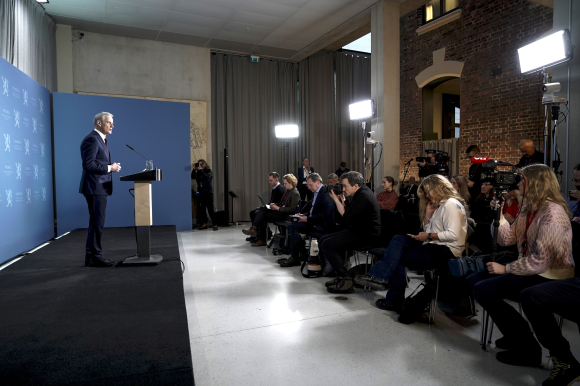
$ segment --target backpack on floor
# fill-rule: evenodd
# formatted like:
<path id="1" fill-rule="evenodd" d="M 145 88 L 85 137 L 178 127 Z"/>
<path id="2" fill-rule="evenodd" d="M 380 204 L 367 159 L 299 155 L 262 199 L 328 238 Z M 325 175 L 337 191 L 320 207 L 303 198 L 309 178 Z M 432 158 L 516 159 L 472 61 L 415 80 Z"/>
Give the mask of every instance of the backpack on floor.
<path id="1" fill-rule="evenodd" d="M 415 289 L 411 295 L 406 298 L 403 304 L 403 308 L 398 319 L 399 322 L 405 324 L 412 324 L 420 318 L 429 307 L 434 295 L 434 290 L 432 286 L 423 282 Z M 423 287 L 419 292 L 422 285 Z"/>

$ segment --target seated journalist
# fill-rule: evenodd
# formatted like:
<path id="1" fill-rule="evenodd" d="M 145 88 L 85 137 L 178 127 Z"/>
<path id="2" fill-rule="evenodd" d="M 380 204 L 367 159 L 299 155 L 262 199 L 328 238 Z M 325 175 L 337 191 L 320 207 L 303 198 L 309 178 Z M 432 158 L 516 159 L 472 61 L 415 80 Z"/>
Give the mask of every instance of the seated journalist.
<path id="1" fill-rule="evenodd" d="M 333 224 L 334 205 L 327 192 L 326 188 L 322 183 L 322 177 L 317 173 L 311 173 L 308 178 L 306 185 L 313 197 L 302 209 L 297 222 L 291 222 L 287 227 L 290 249 L 290 257 L 286 260 L 280 262 L 280 267 L 286 267 L 299 266 L 301 262 L 299 254 L 300 240 L 300 234 L 308 234 L 315 231 L 325 233 L 331 231 Z"/>
<path id="2" fill-rule="evenodd" d="M 342 261 L 345 251 L 377 246 L 381 230 L 379 205 L 372 191 L 365 185 L 362 174 L 354 171 L 342 174 L 341 179 L 344 194 L 337 196 L 332 190 L 329 195 L 335 203 L 338 215 L 342 216 L 341 222 L 347 229 L 321 238 L 319 242 L 320 251 L 333 268 L 338 277 L 326 283 L 328 292 L 335 293 L 353 293 L 354 285 Z M 352 198 L 346 203 L 345 196 Z"/>
<path id="3" fill-rule="evenodd" d="M 292 174 L 288 174 L 283 177 L 283 184 L 286 191 L 280 202 L 278 204 L 270 203 L 270 209 L 263 207 L 259 208 L 257 212 L 252 226 L 248 231 L 254 234 L 257 234 L 258 240 L 254 243 L 250 244 L 254 247 L 263 246 L 267 245 L 266 239 L 267 237 L 267 223 L 272 223 L 287 220 L 289 215 L 295 213 L 300 197 L 298 190 L 296 189 L 297 181 L 296 177 Z"/>
<path id="4" fill-rule="evenodd" d="M 378 308 L 399 312 L 405 299 L 405 289 L 407 284 L 405 267 L 414 270 L 446 269 L 448 265 L 448 260 L 460 257 L 464 249 L 468 226 L 465 208 L 466 203 L 446 178 L 440 175 L 435 174 L 425 178 L 419 187 L 418 192 L 420 200 L 419 216 L 424 230 L 417 235 L 396 235 L 391 241 L 382 259 L 372 267 L 367 275 L 360 275 L 355 277 L 355 282 L 362 285 L 366 285 L 382 291 L 388 281 L 391 285 L 385 299 L 379 299 L 376 303 Z"/>
<path id="5" fill-rule="evenodd" d="M 271 194 L 269 204 L 282 202 L 281 200 L 286 190 L 279 182 L 279 174 L 276 172 L 269 173 L 268 182 L 271 188 Z M 250 214 L 252 225 L 254 225 L 254 221 L 260 207 L 256 209 L 251 211 Z M 242 232 L 247 235 L 256 236 L 257 232 L 252 231 L 244 229 Z"/>
<path id="6" fill-rule="evenodd" d="M 336 185 L 339 181 L 339 177 L 334 173 L 330 173 L 327 177 L 327 185 Z"/>
<path id="7" fill-rule="evenodd" d="M 550 167 L 536 163 L 522 169 L 523 180 L 519 184 L 519 190 L 524 198 L 520 214 L 511 226 L 502 215 L 498 232 L 498 244 L 504 246 L 516 244 L 520 257 L 515 261 L 504 265 L 497 262 L 487 262 L 487 271 L 471 274 L 465 282 L 467 293 L 472 293 L 476 301 L 487 311 L 502 334 L 503 338 L 496 340 L 496 347 L 507 351 L 498 352 L 496 356 L 497 360 L 507 364 L 525 366 L 538 366 L 542 360 L 542 349 L 534 337 L 529 325 L 522 315 L 511 305 L 505 302 L 505 298 L 519 303 L 522 299 L 522 291 L 534 286 L 574 277 L 574 263 L 572 253 L 572 231 L 566 203 L 560 192 L 557 179 Z"/>
<path id="8" fill-rule="evenodd" d="M 380 209 L 387 209 L 394 210 L 399 200 L 399 197 L 394 188 L 397 184 L 393 177 L 389 176 L 385 176 L 382 181 L 383 192 L 379 193 L 376 197 L 379 204 Z"/>

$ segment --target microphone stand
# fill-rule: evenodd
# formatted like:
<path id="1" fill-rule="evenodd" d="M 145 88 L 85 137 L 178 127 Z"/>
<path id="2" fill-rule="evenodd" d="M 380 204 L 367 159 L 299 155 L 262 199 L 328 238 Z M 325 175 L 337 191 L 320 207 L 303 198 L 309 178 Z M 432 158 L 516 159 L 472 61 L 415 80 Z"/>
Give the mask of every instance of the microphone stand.
<path id="1" fill-rule="evenodd" d="M 135 152 L 142 157 L 148 162 L 151 162 L 152 166 L 153 164 L 154 169 L 157 169 L 155 165 L 152 160 L 150 160 L 144 156 L 140 153 L 138 152 L 133 148 L 127 144 L 126 145 L 127 147 Z"/>
<path id="2" fill-rule="evenodd" d="M 403 182 L 404 184 L 405 179 L 411 164 L 412 161 L 413 160 L 409 161 L 405 164 L 404 169 L 404 173 Z M 402 188 L 402 183 L 401 186 Z"/>

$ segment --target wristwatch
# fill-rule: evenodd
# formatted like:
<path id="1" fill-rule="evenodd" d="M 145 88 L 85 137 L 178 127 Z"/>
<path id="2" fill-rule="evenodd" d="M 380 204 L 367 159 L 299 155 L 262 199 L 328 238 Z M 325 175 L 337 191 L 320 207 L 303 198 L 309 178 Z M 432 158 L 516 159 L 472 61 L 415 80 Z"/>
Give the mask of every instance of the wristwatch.
<path id="1" fill-rule="evenodd" d="M 427 238 L 428 242 L 432 242 L 433 240 L 432 235 L 431 237 L 431 233 L 428 233 L 428 234 Z"/>

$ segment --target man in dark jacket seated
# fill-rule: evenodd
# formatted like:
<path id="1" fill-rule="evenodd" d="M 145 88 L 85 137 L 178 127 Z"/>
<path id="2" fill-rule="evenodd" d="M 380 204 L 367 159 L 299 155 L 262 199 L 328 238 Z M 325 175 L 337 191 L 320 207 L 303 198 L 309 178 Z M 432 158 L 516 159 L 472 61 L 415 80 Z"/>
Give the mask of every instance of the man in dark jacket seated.
<path id="1" fill-rule="evenodd" d="M 279 175 L 276 171 L 269 174 L 268 183 L 271 187 L 271 194 L 269 204 L 277 203 L 281 202 L 286 190 L 280 183 L 279 179 Z M 253 228 L 241 230 L 244 234 L 249 235 L 253 237 L 257 237 L 257 232 L 255 228 Z M 252 224 L 254 224 L 255 219 L 260 207 L 250 212 L 250 216 Z M 250 241 L 254 242 L 259 241 L 256 239 Z"/>
<path id="2" fill-rule="evenodd" d="M 288 225 L 288 234 L 291 254 L 290 258 L 280 263 L 280 267 L 286 267 L 299 266 L 301 262 L 299 254 L 300 240 L 300 234 L 308 234 L 315 231 L 325 233 L 329 232 L 333 225 L 334 204 L 328 195 L 326 188 L 322 183 L 322 177 L 317 173 L 311 173 L 307 180 L 307 187 L 313 195 L 312 201 L 311 199 L 302 210 L 298 221 Z"/>
<path id="3" fill-rule="evenodd" d="M 341 175 L 344 195 L 338 196 L 332 190 L 329 194 L 335 203 L 338 212 L 342 217 L 342 223 L 347 229 L 321 238 L 319 243 L 321 252 L 332 266 L 337 274 L 336 278 L 326 283 L 327 290 L 332 293 L 353 293 L 354 285 L 342 261 L 345 250 L 355 250 L 363 248 L 378 246 L 381 229 L 380 214 L 380 207 L 373 193 L 364 183 L 364 179 L 361 173 L 353 171 Z M 345 195 L 351 198 L 350 203 L 345 203 Z"/>

